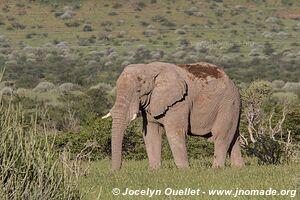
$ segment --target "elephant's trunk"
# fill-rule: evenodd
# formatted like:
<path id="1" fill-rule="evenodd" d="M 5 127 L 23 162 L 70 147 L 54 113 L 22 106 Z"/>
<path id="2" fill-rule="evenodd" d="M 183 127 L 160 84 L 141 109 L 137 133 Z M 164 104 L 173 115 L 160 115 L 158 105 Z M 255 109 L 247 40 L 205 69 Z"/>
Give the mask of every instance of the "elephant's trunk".
<path id="1" fill-rule="evenodd" d="M 117 87 L 117 91 L 116 102 L 111 111 L 112 116 L 113 120 L 112 127 L 112 138 L 111 142 L 112 154 L 112 169 L 117 170 L 121 168 L 122 160 L 122 144 L 125 131 L 129 123 L 136 115 L 138 111 L 139 107 L 139 102 L 137 97 L 134 92 L 135 88 L 135 84 L 133 80 L 129 79 L 125 74 L 118 80 L 119 83 Z"/>
<path id="2" fill-rule="evenodd" d="M 112 151 L 112 169 L 114 170 L 118 170 L 121 168 L 122 158 L 121 159 L 122 153 L 122 144 L 125 130 L 127 126 L 125 119 L 120 118 L 116 118 L 113 120 L 112 129 L 112 139 L 111 143 Z"/>
<path id="3" fill-rule="evenodd" d="M 130 113 L 131 115 L 130 106 L 130 102 L 131 98 L 129 95 L 122 91 L 121 90 L 117 96 L 117 99 L 113 109 L 112 118 L 113 116 L 112 131 L 111 149 L 112 151 L 112 169 L 114 170 L 118 170 L 121 168 L 122 160 L 122 144 L 125 131 L 130 121 Z"/>

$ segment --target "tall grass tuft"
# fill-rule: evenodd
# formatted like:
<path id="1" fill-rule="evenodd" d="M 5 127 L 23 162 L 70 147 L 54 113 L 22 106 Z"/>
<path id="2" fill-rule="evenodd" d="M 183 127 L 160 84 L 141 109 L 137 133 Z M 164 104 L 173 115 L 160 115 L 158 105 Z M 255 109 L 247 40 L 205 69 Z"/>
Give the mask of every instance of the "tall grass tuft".
<path id="1" fill-rule="evenodd" d="M 16 105 L 9 101 L 5 103 L 0 99 L 0 185 L 0 199 L 28 199 L 33 200 L 42 199 L 46 200 L 51 199 L 81 199 L 81 195 L 74 180 L 72 175 L 66 170 L 63 163 L 53 149 L 53 142 L 49 142 L 47 135 L 48 135 L 46 127 L 38 124 L 37 121 L 40 116 L 39 112 L 32 114 L 29 118 L 25 117 L 24 112 L 21 105 Z"/>
<path id="2" fill-rule="evenodd" d="M 0 176 L 1 185 L 0 194 L 0 199 L 80 199 L 80 194 L 75 183 L 71 174 L 66 170 L 64 170 L 64 165 L 55 153 L 53 149 L 53 143 L 49 142 L 46 128 L 42 128 L 37 125 L 38 114 L 33 115 L 27 122 L 25 119 L 24 114 L 20 105 L 14 105 L 10 103 L 5 107 L 2 105 L 0 109 Z"/>

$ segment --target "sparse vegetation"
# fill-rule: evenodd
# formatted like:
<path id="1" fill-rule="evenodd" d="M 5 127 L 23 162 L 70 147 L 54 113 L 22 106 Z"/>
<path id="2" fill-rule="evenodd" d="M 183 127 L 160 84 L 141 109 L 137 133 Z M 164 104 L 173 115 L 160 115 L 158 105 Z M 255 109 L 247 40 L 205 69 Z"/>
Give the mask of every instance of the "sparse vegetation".
<path id="1" fill-rule="evenodd" d="M 7 69 L 0 84 L 1 109 L 0 118 L 1 147 L 0 156 L 1 168 L 0 179 L 2 186 L 0 190 L 0 199 L 77 199 L 88 190 L 92 190 L 86 199 L 97 199 L 102 187 L 101 199 L 112 199 L 111 188 L 118 187 L 123 188 L 134 175 L 139 179 L 138 183 L 129 183 L 134 186 L 161 187 L 168 183 L 177 187 L 202 184 L 208 187 L 251 187 L 261 183 L 259 187 L 272 187 L 287 187 L 296 188 L 294 178 L 297 172 L 299 161 L 300 125 L 300 49 L 297 40 L 299 36 L 299 2 L 295 0 L 267 1 L 224 1 L 220 0 L 199 2 L 195 1 L 134 1 L 124 2 L 70 0 L 62 1 L 37 0 L 26 3 L 19 1 L 1 2 L 0 27 L 0 69 Z M 198 137 L 188 137 L 188 154 L 192 161 L 192 169 L 182 172 L 177 171 L 169 159 L 172 158 L 166 139 L 163 140 L 164 169 L 157 172 L 148 171 L 145 159 L 146 155 L 142 138 L 141 118 L 137 119 L 128 129 L 124 141 L 124 156 L 126 160 L 124 170 L 113 175 L 109 170 L 111 120 L 100 119 L 112 106 L 115 96 L 115 82 L 124 67 L 132 63 L 147 63 L 155 60 L 176 63 L 207 61 L 223 67 L 227 74 L 239 85 L 243 101 L 243 109 L 240 126 L 247 168 L 238 171 L 228 168 L 219 173 L 210 169 L 213 145 Z M 234 172 L 243 181 L 237 181 L 229 178 Z M 258 172 L 259 176 L 251 180 L 246 175 Z M 174 180 L 169 180 L 170 174 L 179 174 Z M 124 177 L 119 184 L 115 180 L 119 177 Z M 88 168 L 92 159 L 90 175 Z M 13 162 L 13 158 L 19 158 L 18 162 Z M 76 183 L 80 184 L 80 193 Z"/>
<path id="2" fill-rule="evenodd" d="M 49 138 L 49 133 L 46 128 L 36 122 L 42 117 L 42 110 L 37 110 L 33 113 L 25 117 L 25 111 L 21 106 L 10 101 L 6 102 L 1 101 L 0 118 L 0 125 L 1 123 L 0 134 L 1 143 L 0 152 L 0 185 L 1 183 L 0 196 L 1 199 L 31 199 L 36 200 L 41 199 L 81 199 L 82 196 L 70 172 L 64 165 L 57 154 L 52 150 L 53 146 L 53 142 Z"/>

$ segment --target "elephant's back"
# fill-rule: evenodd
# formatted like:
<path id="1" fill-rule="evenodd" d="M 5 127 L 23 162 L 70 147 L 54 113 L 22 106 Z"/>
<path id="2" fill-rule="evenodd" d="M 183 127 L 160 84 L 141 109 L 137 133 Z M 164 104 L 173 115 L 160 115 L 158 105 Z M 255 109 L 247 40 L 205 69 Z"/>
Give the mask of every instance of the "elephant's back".
<path id="1" fill-rule="evenodd" d="M 197 62 L 199 63 L 185 64 L 178 64 L 177 66 L 183 69 L 190 74 L 189 78 L 194 79 L 198 79 L 204 81 L 204 82 L 210 80 L 214 79 L 218 79 L 222 78 L 226 76 L 225 72 L 220 68 L 215 65 L 209 63 L 203 62 Z"/>

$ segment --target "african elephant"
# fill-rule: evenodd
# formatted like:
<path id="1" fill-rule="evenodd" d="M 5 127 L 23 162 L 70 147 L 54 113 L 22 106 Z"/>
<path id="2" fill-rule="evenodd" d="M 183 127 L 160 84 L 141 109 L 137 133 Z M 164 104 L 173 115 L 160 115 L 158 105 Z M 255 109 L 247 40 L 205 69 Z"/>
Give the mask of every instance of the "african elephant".
<path id="1" fill-rule="evenodd" d="M 161 164 L 162 132 L 162 128 L 164 128 L 177 168 L 185 168 L 189 167 L 186 144 L 186 135 L 195 135 L 207 137 L 209 141 L 214 143 L 214 154 L 213 167 L 224 167 L 227 154 L 229 152 L 231 159 L 231 165 L 236 166 L 243 166 L 243 160 L 241 155 L 239 130 L 238 132 L 241 105 L 239 91 L 223 70 L 212 64 L 202 62 L 191 64 L 184 64 L 178 65 L 160 62 L 154 62 L 147 64 L 132 64 L 127 66 L 119 77 L 116 84 L 117 90 L 115 103 L 110 111 L 104 118 L 111 116 L 113 120 L 112 127 L 112 169 L 116 170 L 120 169 L 122 161 L 121 156 L 123 138 L 125 129 L 130 122 L 136 118 L 140 110 L 143 118 L 144 134 L 144 139 L 149 160 L 149 164 L 151 168 L 159 168 Z"/>

